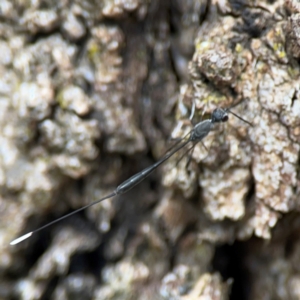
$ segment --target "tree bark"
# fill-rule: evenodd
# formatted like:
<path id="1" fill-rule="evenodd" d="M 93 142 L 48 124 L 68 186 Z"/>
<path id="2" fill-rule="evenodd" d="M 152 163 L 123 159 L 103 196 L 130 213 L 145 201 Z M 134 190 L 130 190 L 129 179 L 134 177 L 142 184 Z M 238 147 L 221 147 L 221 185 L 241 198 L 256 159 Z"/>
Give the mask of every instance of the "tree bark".
<path id="1" fill-rule="evenodd" d="M 300 270 L 298 266 L 300 251 L 299 215 L 300 183 L 299 171 L 300 121 L 299 63 L 300 53 L 300 5 L 295 1 L 158 0 L 90 1 L 42 1 L 30 2 L 2 0 L 0 4 L 0 126 L 0 184 L 1 188 L 0 237 L 1 299 L 229 299 L 299 299 Z M 184 137 L 195 124 L 209 118 L 216 107 L 228 109 L 229 122 L 216 125 L 208 136 L 184 156 L 184 150 L 173 156 L 161 167 L 128 193 L 102 202 L 76 215 L 43 230 L 18 245 L 10 246 L 9 242 L 15 238 L 109 194 L 123 181 L 159 160 L 173 144 L 171 140 Z"/>

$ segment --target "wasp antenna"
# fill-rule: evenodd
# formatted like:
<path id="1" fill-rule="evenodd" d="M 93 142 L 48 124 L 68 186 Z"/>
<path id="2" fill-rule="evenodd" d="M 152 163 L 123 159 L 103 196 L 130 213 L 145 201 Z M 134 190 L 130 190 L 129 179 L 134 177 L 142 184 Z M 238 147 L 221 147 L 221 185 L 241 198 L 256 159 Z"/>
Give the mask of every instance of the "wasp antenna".
<path id="1" fill-rule="evenodd" d="M 237 118 L 246 123 L 252 127 L 253 127 L 253 124 L 249 122 L 233 112 L 231 110 L 227 109 L 226 111 L 230 113 L 236 117 Z"/>
<path id="2" fill-rule="evenodd" d="M 238 101 L 227 108 L 226 111 L 229 111 L 233 108 L 239 105 L 245 101 L 243 100 L 249 100 L 248 96 L 247 98 L 243 99 L 243 98 Z"/>
<path id="3" fill-rule="evenodd" d="M 195 100 L 193 99 L 191 111 L 191 113 L 189 117 L 189 119 L 191 122 L 194 116 L 196 104 L 195 105 Z"/>

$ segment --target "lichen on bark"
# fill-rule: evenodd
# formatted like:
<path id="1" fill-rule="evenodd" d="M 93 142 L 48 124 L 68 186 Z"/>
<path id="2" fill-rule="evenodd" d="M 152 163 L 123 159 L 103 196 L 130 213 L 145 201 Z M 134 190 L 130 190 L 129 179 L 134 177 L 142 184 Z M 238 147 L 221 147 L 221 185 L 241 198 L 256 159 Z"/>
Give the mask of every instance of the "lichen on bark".
<path id="1" fill-rule="evenodd" d="M 299 254 L 299 207 L 300 187 L 299 170 L 300 126 L 299 47 L 300 8 L 297 1 L 167 0 L 81 1 L 13 1 L 1 0 L 0 5 L 0 185 L 1 189 L 0 208 L 0 299 L 228 299 L 232 296 L 241 299 L 298 299 L 300 271 L 296 264 Z M 252 123 L 253 128 L 228 112 L 229 121 L 216 127 L 204 141 L 196 146 L 189 160 L 189 155 L 176 154 L 151 176 L 128 193 L 114 199 L 104 201 L 82 213 L 43 231 L 17 246 L 8 246 L 12 239 L 108 194 L 121 182 L 159 159 L 170 146 L 167 139 L 185 136 L 195 123 L 209 117 L 216 106 L 227 108 L 238 102 L 242 102 L 229 110 Z M 196 109 L 193 121 L 188 120 L 194 104 Z"/>

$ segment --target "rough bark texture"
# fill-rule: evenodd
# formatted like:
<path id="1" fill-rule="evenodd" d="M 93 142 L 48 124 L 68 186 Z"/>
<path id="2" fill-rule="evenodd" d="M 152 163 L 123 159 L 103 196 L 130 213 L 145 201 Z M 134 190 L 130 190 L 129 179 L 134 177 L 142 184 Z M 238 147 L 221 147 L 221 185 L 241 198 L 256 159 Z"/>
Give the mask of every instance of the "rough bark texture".
<path id="1" fill-rule="evenodd" d="M 196 0 L 106 0 L 20 1 L 0 0 L 0 233 L 0 299 L 51 299 L 55 300 L 146 299 L 300 299 L 300 189 L 299 166 L 300 131 L 300 6 L 298 1 Z M 253 128 L 230 113 L 228 123 L 218 124 L 202 144 L 196 146 L 189 162 L 189 154 L 182 158 L 183 152 L 171 158 L 147 179 L 126 194 L 100 203 L 86 211 L 48 228 L 16 246 L 8 245 L 11 240 L 108 194 L 126 179 L 159 159 L 171 145 L 170 139 L 184 136 L 192 127 L 189 117 L 194 102 L 196 109 L 192 124 L 209 117 L 215 107 L 228 107 L 241 101 L 232 111 L 252 123 Z"/>

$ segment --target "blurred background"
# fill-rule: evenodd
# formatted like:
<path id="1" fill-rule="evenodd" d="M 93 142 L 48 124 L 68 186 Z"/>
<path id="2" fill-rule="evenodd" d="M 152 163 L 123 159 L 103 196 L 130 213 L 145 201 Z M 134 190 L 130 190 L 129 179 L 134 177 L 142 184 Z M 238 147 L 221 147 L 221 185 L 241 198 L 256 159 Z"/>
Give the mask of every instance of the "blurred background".
<path id="1" fill-rule="evenodd" d="M 232 0 L 61 0 L 0 0 L 0 299 L 98 300 L 103 299 L 184 299 L 300 299 L 300 217 L 299 213 L 300 193 L 299 165 L 300 125 L 299 63 L 300 55 L 300 3 L 295 0 L 262 1 Z M 159 160 L 179 137 L 183 137 L 197 122 L 209 118 L 216 107 L 226 108 L 240 102 L 232 111 L 252 123 L 253 128 L 229 113 L 229 122 L 216 125 L 214 131 L 188 155 L 176 154 L 140 184 L 126 194 L 107 200 L 50 227 L 15 246 L 8 245 L 15 238 L 109 194 L 124 180 Z M 188 119 L 195 105 L 194 119 Z"/>

